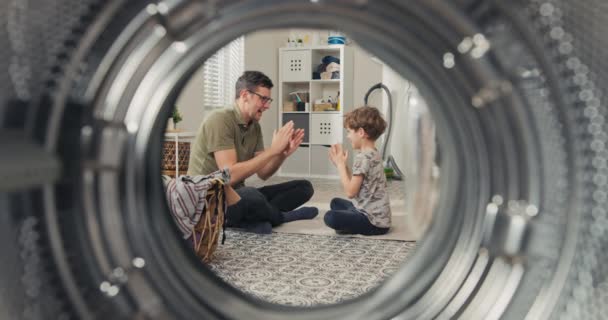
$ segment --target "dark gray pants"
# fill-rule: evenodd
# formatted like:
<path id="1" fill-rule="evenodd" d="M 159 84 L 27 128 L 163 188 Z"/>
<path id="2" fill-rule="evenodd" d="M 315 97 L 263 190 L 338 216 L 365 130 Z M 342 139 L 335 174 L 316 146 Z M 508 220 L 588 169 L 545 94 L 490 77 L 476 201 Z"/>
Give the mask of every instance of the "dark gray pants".
<path id="1" fill-rule="evenodd" d="M 241 196 L 241 200 L 235 204 L 229 206 L 226 215 L 226 223 L 227 227 L 242 227 L 248 224 L 262 222 L 270 222 L 273 227 L 283 223 L 283 217 L 282 212 L 291 211 L 305 203 L 311 198 L 314 192 L 312 185 L 308 180 L 294 180 L 288 182 L 256 188 L 252 187 L 242 187 L 235 190 Z"/>
<path id="2" fill-rule="evenodd" d="M 339 198 L 333 198 L 330 204 L 331 211 L 330 209 L 323 218 L 326 225 L 344 234 L 380 235 L 385 234 L 389 231 L 389 228 L 380 228 L 373 225 L 364 213 L 358 211 L 352 203 L 351 201 Z"/>

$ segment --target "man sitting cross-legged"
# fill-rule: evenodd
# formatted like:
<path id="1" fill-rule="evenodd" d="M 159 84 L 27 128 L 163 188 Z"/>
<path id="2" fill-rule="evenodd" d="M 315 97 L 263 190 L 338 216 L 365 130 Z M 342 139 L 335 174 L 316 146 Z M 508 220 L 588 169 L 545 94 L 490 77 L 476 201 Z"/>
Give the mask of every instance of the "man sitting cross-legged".
<path id="1" fill-rule="evenodd" d="M 304 133 L 303 129 L 294 129 L 294 122 L 289 122 L 274 132 L 270 148 L 265 150 L 259 122 L 264 111 L 270 109 L 272 81 L 263 73 L 256 71 L 246 71 L 237 81 L 235 102 L 234 106 L 212 112 L 205 120 L 200 127 L 192 147 L 189 164 L 188 175 L 204 175 L 227 167 L 231 173 L 230 183 L 242 199 L 229 207 L 226 214 L 228 227 L 242 228 L 257 233 L 271 233 L 272 227 L 287 222 L 303 219 L 313 219 L 318 213 L 318 209 L 311 207 L 298 208 L 312 197 L 314 191 L 310 182 L 306 180 L 296 180 L 260 188 L 246 187 L 243 181 L 256 173 L 264 181 L 274 174 L 286 158 L 293 154 L 303 141 Z"/>

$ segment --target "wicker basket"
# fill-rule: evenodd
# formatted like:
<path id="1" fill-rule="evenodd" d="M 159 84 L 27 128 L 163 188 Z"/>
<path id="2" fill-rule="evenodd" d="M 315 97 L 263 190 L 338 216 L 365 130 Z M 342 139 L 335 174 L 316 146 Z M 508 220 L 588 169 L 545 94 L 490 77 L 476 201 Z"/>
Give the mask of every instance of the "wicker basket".
<path id="1" fill-rule="evenodd" d="M 176 149 L 175 151 L 176 143 L 173 141 L 163 141 L 162 158 L 162 166 L 161 164 L 162 175 L 167 175 L 175 178 L 176 168 Z M 179 175 L 186 175 L 188 170 L 188 165 L 190 154 L 190 142 L 178 142 L 178 152 L 177 152 L 179 168 Z"/>
<path id="2" fill-rule="evenodd" d="M 193 247 L 196 254 L 204 263 L 209 263 L 214 257 L 214 253 L 220 240 L 220 233 L 222 233 L 224 221 L 226 206 L 224 191 L 224 184 L 219 179 L 215 179 L 211 188 L 207 190 L 206 197 L 206 204 L 205 211 L 200 220 L 195 227 L 191 238 Z"/>

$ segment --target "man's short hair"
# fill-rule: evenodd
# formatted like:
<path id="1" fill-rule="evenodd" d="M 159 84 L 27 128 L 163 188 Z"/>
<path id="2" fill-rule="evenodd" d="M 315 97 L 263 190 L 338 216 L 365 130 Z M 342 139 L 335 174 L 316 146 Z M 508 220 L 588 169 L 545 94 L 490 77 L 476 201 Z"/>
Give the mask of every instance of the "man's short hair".
<path id="1" fill-rule="evenodd" d="M 246 90 L 255 91 L 259 86 L 271 89 L 273 86 L 271 79 L 263 73 L 258 71 L 246 71 L 237 79 L 235 87 L 235 99 L 238 99 L 242 90 Z"/>
<path id="2" fill-rule="evenodd" d="M 364 107 L 357 108 L 352 111 L 347 113 L 344 118 L 344 126 L 352 130 L 357 130 L 361 127 L 365 131 L 369 138 L 374 141 L 385 131 L 387 124 L 385 120 L 382 117 L 378 109 L 370 106 L 362 106 Z"/>

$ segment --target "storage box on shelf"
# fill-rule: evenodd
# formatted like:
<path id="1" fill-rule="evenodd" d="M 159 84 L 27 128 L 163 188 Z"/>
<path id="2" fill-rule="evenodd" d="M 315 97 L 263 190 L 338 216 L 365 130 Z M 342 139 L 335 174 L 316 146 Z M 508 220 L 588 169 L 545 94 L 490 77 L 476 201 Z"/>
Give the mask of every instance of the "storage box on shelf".
<path id="1" fill-rule="evenodd" d="M 338 177 L 334 167 L 329 163 L 328 154 L 328 149 L 331 144 L 344 142 L 343 117 L 344 113 L 350 111 L 353 107 L 353 51 L 349 46 L 339 45 L 326 46 L 283 48 L 279 49 L 279 122 L 279 126 L 289 121 L 294 121 L 295 127 L 305 129 L 304 141 L 300 148 L 286 161 L 279 171 L 279 175 L 295 176 Z M 319 69 L 320 64 L 324 64 L 325 72 Z"/>

